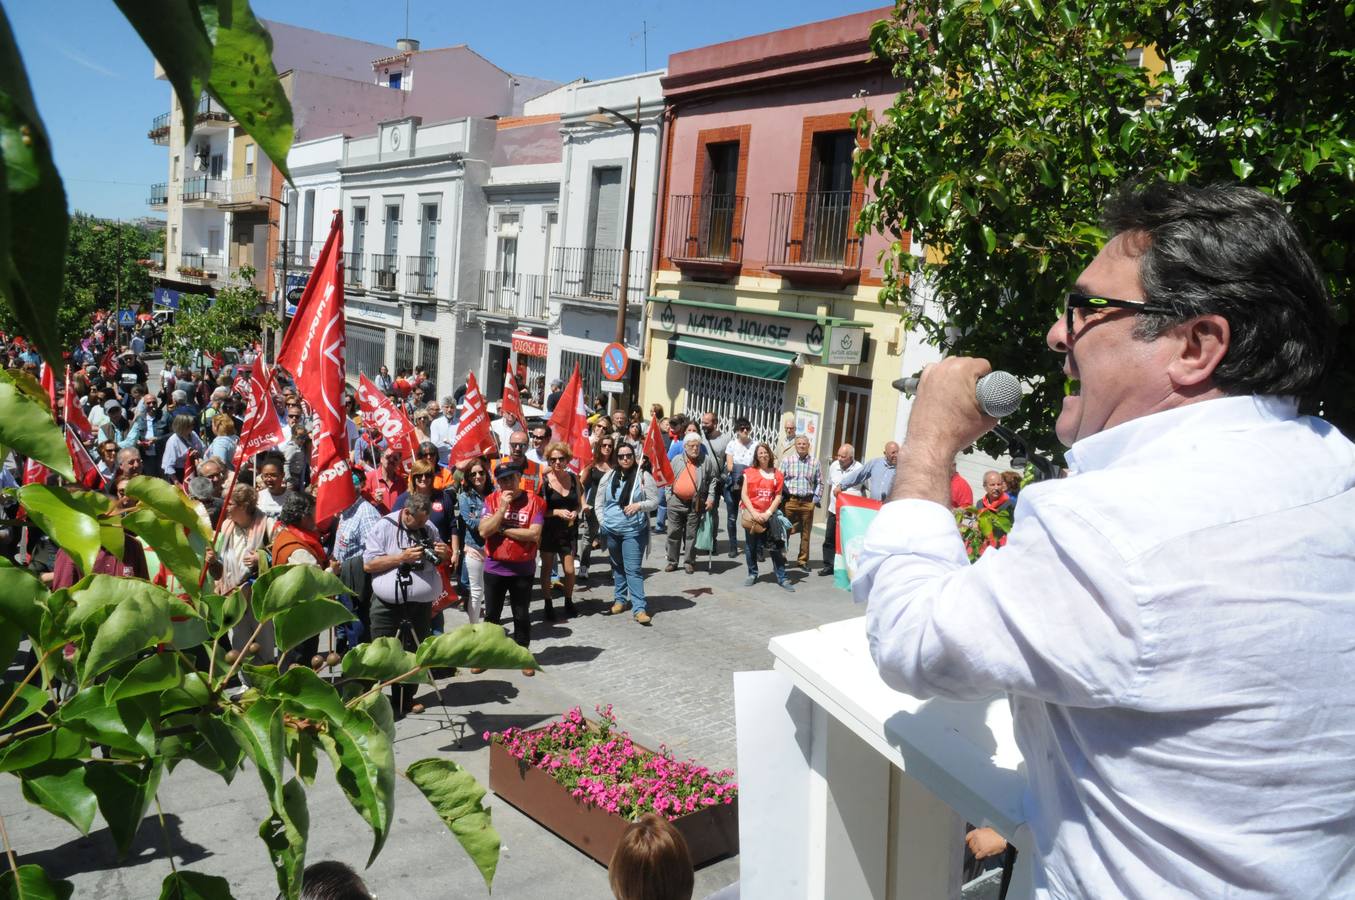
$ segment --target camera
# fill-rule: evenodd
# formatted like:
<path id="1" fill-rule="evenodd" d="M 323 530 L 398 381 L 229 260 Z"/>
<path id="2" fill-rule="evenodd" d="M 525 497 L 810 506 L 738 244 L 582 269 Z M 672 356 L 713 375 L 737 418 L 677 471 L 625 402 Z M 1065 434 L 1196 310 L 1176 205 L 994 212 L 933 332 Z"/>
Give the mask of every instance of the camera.
<path id="1" fill-rule="evenodd" d="M 400 568 L 402 573 L 410 573 L 427 565 L 438 566 L 441 562 L 441 558 L 435 547 L 435 542 L 424 533 L 420 532 L 406 531 L 406 535 L 411 539 L 411 546 L 418 546 L 422 551 L 422 563 L 418 565 L 402 564 Z"/>

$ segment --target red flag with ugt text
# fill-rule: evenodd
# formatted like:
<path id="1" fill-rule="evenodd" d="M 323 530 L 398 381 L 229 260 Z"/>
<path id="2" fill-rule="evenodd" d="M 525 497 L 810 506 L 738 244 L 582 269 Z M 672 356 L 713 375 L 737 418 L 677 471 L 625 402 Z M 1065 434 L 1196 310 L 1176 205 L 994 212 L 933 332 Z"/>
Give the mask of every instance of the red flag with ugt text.
<path id="1" fill-rule="evenodd" d="M 551 429 L 553 442 L 564 442 L 571 448 L 572 458 L 570 468 L 576 472 L 591 459 L 592 447 L 589 435 L 588 415 L 584 402 L 579 367 L 576 363 L 572 374 L 562 393 L 548 422 Z"/>
<path id="2" fill-rule="evenodd" d="M 294 375 L 298 390 L 315 412 L 318 427 L 312 434 L 315 445 L 316 520 L 322 523 L 351 505 L 357 495 L 351 476 L 344 405 L 345 374 L 344 370 L 345 324 L 343 308 L 342 215 L 336 211 L 332 221 L 330 232 L 297 306 L 297 311 L 284 337 L 277 364 Z"/>
<path id="3" fill-rule="evenodd" d="M 520 401 L 519 388 L 510 362 L 506 367 L 502 397 L 500 401 L 498 412 L 501 417 L 505 417 L 511 412 L 514 416 L 517 423 L 516 427 L 521 427 L 525 421 Z"/>
<path id="4" fill-rule="evenodd" d="M 469 373 L 461 407 L 457 433 L 450 454 L 450 463 L 454 466 L 481 456 L 498 454 L 497 445 L 491 430 L 485 400 L 478 388 L 474 375 Z"/>
<path id="5" fill-rule="evenodd" d="M 45 484 L 49 474 L 49 469 L 35 460 L 30 458 L 26 462 L 23 474 L 23 484 Z M 56 396 L 54 374 L 50 365 L 44 362 L 41 367 L 40 380 L 41 385 L 48 395 L 50 406 L 54 415 L 56 407 Z"/>
<path id="6" fill-rule="evenodd" d="M 651 473 L 659 487 L 664 487 L 670 485 L 674 482 L 674 475 L 671 464 L 664 446 L 658 418 L 653 416 L 651 422 L 645 434 L 643 445 L 643 451 L 645 458 L 649 460 Z"/>
<path id="7" fill-rule="evenodd" d="M 284 443 L 285 439 L 273 401 L 271 390 L 272 373 L 266 374 L 262 357 L 256 357 L 243 390 L 247 405 L 240 439 L 237 446 L 235 459 L 237 465 L 244 459 Z"/>
<path id="8" fill-rule="evenodd" d="M 82 441 L 90 440 L 94 430 L 84 413 L 81 409 L 72 387 L 70 366 L 66 366 L 63 402 L 63 416 L 65 423 L 73 428 Z"/>
<path id="9" fill-rule="evenodd" d="M 387 448 L 394 450 L 411 462 L 417 451 L 417 437 L 414 427 L 398 406 L 373 384 L 364 374 L 360 373 L 357 398 L 364 426 L 377 429 L 386 442 Z"/>

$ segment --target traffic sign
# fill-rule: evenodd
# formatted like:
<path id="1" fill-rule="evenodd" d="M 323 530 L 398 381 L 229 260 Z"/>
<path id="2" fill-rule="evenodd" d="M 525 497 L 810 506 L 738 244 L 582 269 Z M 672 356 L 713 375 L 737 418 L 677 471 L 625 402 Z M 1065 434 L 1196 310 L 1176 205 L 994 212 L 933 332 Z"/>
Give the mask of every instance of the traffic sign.
<path id="1" fill-rule="evenodd" d="M 624 376 L 628 368 L 629 357 L 625 347 L 620 343 L 614 342 L 607 345 L 604 349 L 601 356 L 601 368 L 604 378 L 619 382 Z M 621 389 L 618 385 L 617 392 Z"/>
<path id="2" fill-rule="evenodd" d="M 606 393 L 622 393 L 624 389 L 624 385 L 620 381 L 602 380 L 601 387 L 602 391 Z"/>
<path id="3" fill-rule="evenodd" d="M 135 312 L 129 309 L 124 309 L 119 312 L 118 319 L 120 325 L 124 327 L 132 327 L 135 323 Z"/>

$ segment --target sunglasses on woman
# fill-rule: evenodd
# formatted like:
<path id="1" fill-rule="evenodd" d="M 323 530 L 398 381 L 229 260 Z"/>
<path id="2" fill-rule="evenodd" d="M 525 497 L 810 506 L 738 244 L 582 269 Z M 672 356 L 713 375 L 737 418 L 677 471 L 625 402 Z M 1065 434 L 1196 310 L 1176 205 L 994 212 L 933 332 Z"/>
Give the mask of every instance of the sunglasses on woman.
<path id="1" fill-rule="evenodd" d="M 635 459 L 635 453 L 617 453 L 617 460 L 630 459 Z"/>
<path id="2" fill-rule="evenodd" d="M 475 470 L 470 473 L 470 478 L 481 477 L 486 477 L 487 473 L 483 470 Z"/>
<path id="3" fill-rule="evenodd" d="M 553 463 L 563 463 L 568 461 L 566 457 L 562 456 L 553 456 L 549 458 L 549 462 Z"/>

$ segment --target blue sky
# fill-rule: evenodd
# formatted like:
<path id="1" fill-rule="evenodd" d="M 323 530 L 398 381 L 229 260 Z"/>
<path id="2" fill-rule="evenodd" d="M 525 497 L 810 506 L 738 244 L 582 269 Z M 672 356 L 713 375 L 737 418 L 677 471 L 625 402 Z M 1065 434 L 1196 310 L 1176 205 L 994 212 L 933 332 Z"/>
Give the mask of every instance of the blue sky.
<path id="1" fill-rule="evenodd" d="M 130 218 L 146 214 L 149 185 L 167 180 L 166 148 L 153 145 L 145 136 L 153 118 L 169 109 L 169 85 L 152 77 L 152 57 L 111 0 L 25 0 L 5 5 L 65 182 L 70 208 L 109 217 Z M 409 0 L 409 32 L 427 48 L 466 43 L 506 70 L 564 81 L 581 76 L 598 79 L 645 69 L 642 23 L 648 26 L 648 68 L 660 68 L 672 52 L 884 6 L 868 0 L 613 0 L 575 4 L 566 15 L 562 3 L 531 0 L 514 4 Z M 388 44 L 405 32 L 405 3 L 376 0 L 253 0 L 253 9 L 262 17 Z"/>

